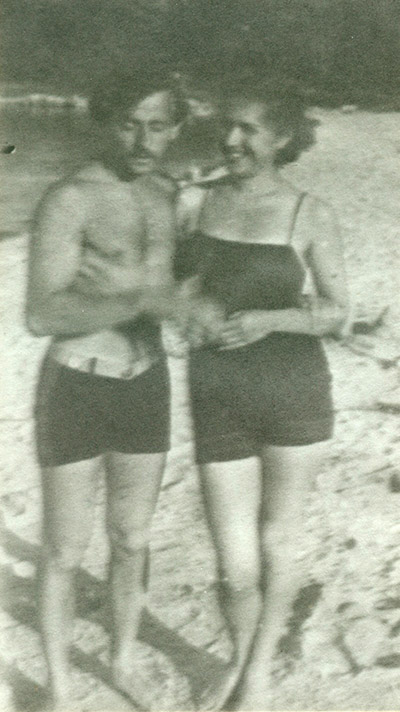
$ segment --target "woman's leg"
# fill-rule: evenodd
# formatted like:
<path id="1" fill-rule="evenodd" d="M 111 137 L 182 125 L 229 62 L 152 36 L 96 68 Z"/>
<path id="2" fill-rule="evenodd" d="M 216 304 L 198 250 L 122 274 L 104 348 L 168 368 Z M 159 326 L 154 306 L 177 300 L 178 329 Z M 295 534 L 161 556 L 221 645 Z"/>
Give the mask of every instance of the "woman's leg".
<path id="1" fill-rule="evenodd" d="M 141 615 L 145 602 L 149 561 L 149 551 L 150 529 L 159 493 L 166 457 L 164 453 L 138 454 L 111 453 L 107 458 L 108 504 L 108 528 L 111 546 L 110 577 L 113 614 L 113 649 L 112 662 L 114 679 L 117 686 L 134 700 L 147 706 L 151 705 L 151 691 L 145 681 L 141 681 L 136 664 L 138 642 L 137 639 Z"/>
<path id="2" fill-rule="evenodd" d="M 69 686 L 69 648 L 71 637 L 74 612 L 74 598 L 73 591 L 75 570 L 80 563 L 91 536 L 94 486 L 94 476 L 99 466 L 99 458 L 42 470 L 43 509 L 43 530 L 44 537 L 43 558 L 39 580 L 40 592 L 39 601 L 42 636 L 49 674 L 49 685 L 54 709 L 68 709 L 71 704 L 71 696 Z"/>
<path id="3" fill-rule="evenodd" d="M 311 445 L 298 447 L 266 447 L 263 454 L 263 463 L 265 475 L 262 528 L 262 546 L 267 565 L 267 577 L 263 607 L 255 643 L 242 684 L 236 696 L 234 709 L 245 710 L 258 710 L 267 709 L 270 684 L 271 666 L 278 642 L 283 634 L 291 614 L 294 601 L 303 582 L 306 573 L 297 559 L 298 546 L 303 534 L 305 507 L 309 493 L 313 486 L 325 452 L 326 443 L 319 443 Z"/>
<path id="4" fill-rule="evenodd" d="M 261 605 L 260 580 L 260 555 L 259 522 L 261 495 L 261 473 L 260 462 L 256 457 L 246 459 L 206 465 L 201 467 L 201 478 L 208 521 L 216 549 L 221 579 L 220 588 L 220 597 L 221 607 L 231 634 L 234 647 L 234 653 L 228 677 L 218 683 L 205 702 L 208 709 L 219 709 L 231 691 L 245 663 L 252 643 L 259 618 Z"/>

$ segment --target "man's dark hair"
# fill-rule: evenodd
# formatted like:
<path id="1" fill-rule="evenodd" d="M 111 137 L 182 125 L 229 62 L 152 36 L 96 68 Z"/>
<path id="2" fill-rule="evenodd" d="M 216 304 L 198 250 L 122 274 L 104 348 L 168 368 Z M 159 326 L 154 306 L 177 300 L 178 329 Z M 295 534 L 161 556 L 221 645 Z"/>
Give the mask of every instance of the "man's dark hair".
<path id="1" fill-rule="evenodd" d="M 307 103 L 301 91 L 293 83 L 281 78 L 256 77 L 246 75 L 242 76 L 233 73 L 226 81 L 220 83 L 220 98 L 224 104 L 235 98 L 242 98 L 249 101 L 259 102 L 265 106 L 264 116 L 266 121 L 274 128 L 279 136 L 288 136 L 288 142 L 283 148 L 278 150 L 275 159 L 275 165 L 280 166 L 295 161 L 301 153 L 311 147 L 315 142 L 315 129 L 319 122 L 306 115 Z"/>
<path id="2" fill-rule="evenodd" d="M 89 111 L 92 118 L 99 123 L 107 123 L 116 114 L 122 112 L 146 97 L 158 92 L 165 91 L 171 92 L 172 111 L 175 123 L 180 123 L 186 118 L 188 111 L 188 105 L 179 82 L 179 77 L 170 73 L 147 68 L 127 73 L 114 72 L 107 77 L 97 86 L 89 100 Z"/>

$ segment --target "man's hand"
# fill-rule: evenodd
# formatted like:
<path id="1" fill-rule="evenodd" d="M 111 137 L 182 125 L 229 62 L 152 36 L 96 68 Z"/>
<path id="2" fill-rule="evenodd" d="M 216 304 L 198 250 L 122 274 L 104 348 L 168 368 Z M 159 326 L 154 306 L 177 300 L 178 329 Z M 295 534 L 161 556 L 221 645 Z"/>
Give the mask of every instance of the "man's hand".
<path id="1" fill-rule="evenodd" d="M 223 308 L 212 300 L 201 294 L 201 284 L 197 275 L 186 280 L 176 289 L 173 310 L 171 318 L 180 334 L 187 340 L 192 347 L 198 347 L 204 344 L 219 342 L 223 326 L 226 322 Z"/>
<path id="2" fill-rule="evenodd" d="M 185 281 L 176 292 L 174 307 L 174 312 L 171 316 L 178 330 L 187 340 L 192 347 L 198 347 L 207 343 L 220 343 L 222 330 L 226 322 L 223 308 L 215 302 L 200 293 L 200 287 L 198 277 L 194 277 Z"/>
<path id="3" fill-rule="evenodd" d="M 197 347 L 205 344 L 220 343 L 222 334 L 226 321 L 224 311 L 220 305 L 205 297 L 195 297 L 189 306 L 187 327 L 186 331 L 190 346 Z"/>
<path id="4" fill-rule="evenodd" d="M 237 312 L 228 318 L 221 334 L 222 349 L 232 349 L 244 346 L 257 341 L 268 336 L 271 332 L 276 330 L 276 324 L 273 312 L 261 310 Z"/>

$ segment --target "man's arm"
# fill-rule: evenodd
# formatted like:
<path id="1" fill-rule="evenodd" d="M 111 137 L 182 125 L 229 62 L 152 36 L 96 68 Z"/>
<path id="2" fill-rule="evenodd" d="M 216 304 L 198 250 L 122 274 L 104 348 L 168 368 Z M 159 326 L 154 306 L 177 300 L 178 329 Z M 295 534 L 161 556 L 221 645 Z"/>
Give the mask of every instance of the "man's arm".
<path id="1" fill-rule="evenodd" d="M 157 301 L 155 291 L 159 293 L 160 309 L 162 302 L 166 308 L 171 289 L 169 285 L 157 288 L 140 285 L 136 288 L 118 295 L 103 296 L 99 293 L 90 293 L 80 290 L 75 282 L 80 265 L 82 233 L 86 222 L 88 211 L 86 200 L 79 187 L 72 184 L 56 187 L 50 190 L 41 203 L 35 217 L 30 252 L 27 303 L 27 327 L 36 335 L 73 334 L 88 333 L 108 328 L 134 317 L 145 310 L 147 303 L 146 298 L 151 291 L 152 301 Z"/>

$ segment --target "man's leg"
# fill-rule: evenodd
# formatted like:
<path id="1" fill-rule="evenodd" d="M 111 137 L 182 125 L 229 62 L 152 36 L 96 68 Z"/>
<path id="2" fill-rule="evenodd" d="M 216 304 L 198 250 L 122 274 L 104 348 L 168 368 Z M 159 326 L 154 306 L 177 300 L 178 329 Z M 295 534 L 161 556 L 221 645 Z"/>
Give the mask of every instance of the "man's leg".
<path id="1" fill-rule="evenodd" d="M 158 497 L 166 457 L 165 453 L 145 454 L 133 454 L 111 453 L 107 458 L 108 504 L 108 526 L 111 548 L 110 576 L 113 613 L 113 672 L 116 685 L 136 701 L 147 705 L 150 699 L 148 687 L 140 679 L 135 664 L 137 641 L 140 619 L 146 596 L 148 568 L 150 528 Z"/>
<path id="2" fill-rule="evenodd" d="M 39 580 L 40 590 L 39 603 L 43 644 L 48 667 L 50 692 L 54 709 L 69 709 L 71 702 L 71 695 L 69 687 L 69 648 L 71 638 L 74 610 L 73 579 L 89 541 L 92 529 L 93 497 L 95 486 L 95 476 L 100 464 L 100 457 L 75 463 L 44 469 L 42 473 L 44 553 Z"/>

